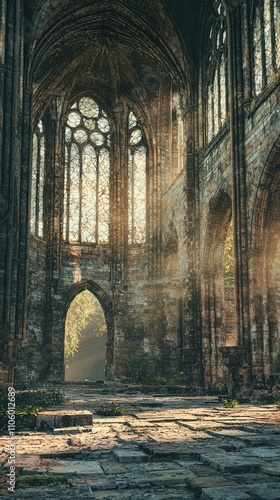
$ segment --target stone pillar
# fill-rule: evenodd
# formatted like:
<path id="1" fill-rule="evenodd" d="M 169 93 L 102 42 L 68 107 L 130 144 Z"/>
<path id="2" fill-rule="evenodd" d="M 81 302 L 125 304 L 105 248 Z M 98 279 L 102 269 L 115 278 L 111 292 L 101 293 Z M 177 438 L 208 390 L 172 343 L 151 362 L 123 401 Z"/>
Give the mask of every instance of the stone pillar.
<path id="1" fill-rule="evenodd" d="M 19 226 L 21 209 L 20 202 L 21 175 L 22 115 L 22 77 L 23 71 L 22 48 L 22 22 L 21 1 L 17 0 L 6 2 L 2 0 L 0 21 L 2 48 L 0 52 L 0 107 L 2 111 L 0 117 L 0 144 L 1 164 L 0 187 L 0 246 L 1 250 L 0 265 L 0 330 L 5 333 L 2 339 L 4 359 L 7 353 L 6 359 L 1 361 L 7 371 L 9 363 L 12 363 L 8 372 L 8 378 L 13 381 L 14 349 L 10 346 L 16 344 L 15 339 L 19 336 L 17 319 L 16 315 L 17 297 L 23 286 L 22 280 L 18 284 L 19 246 Z"/>
<path id="2" fill-rule="evenodd" d="M 128 109 L 124 100 L 117 97 L 117 91 L 114 96 L 116 100 L 115 107 L 115 127 L 114 142 L 112 146 L 112 156 L 114 163 L 113 174 L 110 180 L 111 194 L 111 205 L 115 209 L 111 211 L 110 222 L 111 264 L 111 274 L 110 278 L 113 295 L 112 310 L 113 308 L 113 321 L 112 334 L 109 340 L 110 344 L 107 347 L 107 355 L 108 357 L 106 365 L 106 376 L 110 379 L 114 379 L 115 373 L 115 359 L 119 354 L 123 348 L 123 334 L 128 326 L 124 318 L 127 318 L 127 270 L 128 248 L 127 233 L 128 229 L 127 192 L 127 181 L 128 163 L 127 148 L 128 140 L 127 133 Z"/>
<path id="3" fill-rule="evenodd" d="M 227 7 L 228 37 L 229 81 L 231 82 L 230 103 L 230 123 L 231 145 L 232 177 L 232 198 L 233 202 L 232 213 L 234 241 L 235 267 L 235 289 L 236 317 L 238 345 L 250 350 L 250 329 L 249 306 L 249 286 L 248 263 L 248 231 L 246 213 L 246 176 L 245 153 L 244 108 L 243 65 L 243 58 L 244 56 L 242 42 L 243 30 L 243 24 L 242 5 L 239 4 L 233 7 Z"/>
<path id="4" fill-rule="evenodd" d="M 23 92 L 23 114 L 22 118 L 23 122 L 22 134 L 21 175 L 19 204 L 20 208 L 19 213 L 19 229 L 18 238 L 19 236 L 18 251 L 17 284 L 18 288 L 17 293 L 16 322 L 16 328 L 20 339 L 25 338 L 26 322 L 27 296 L 28 274 L 28 246 L 30 203 L 31 169 L 32 167 L 31 160 L 31 151 L 32 129 L 31 121 L 32 105 L 32 94 L 30 89 L 25 88 Z"/>
<path id="5" fill-rule="evenodd" d="M 187 270 L 186 281 L 187 296 L 185 306 L 185 345 L 187 349 L 185 363 L 185 367 L 188 384 L 197 387 L 203 387 L 202 344 L 201 317 L 201 305 L 199 248 L 199 235 L 198 231 L 199 225 L 199 174 L 198 121 L 198 116 L 197 112 L 198 100 L 197 94 L 192 96 L 192 102 L 189 102 L 186 111 L 186 119 L 188 135 L 187 140 L 187 150 L 186 183 L 185 187 L 186 197 L 186 235 L 187 249 L 186 258 L 187 262 L 186 266 Z"/>
<path id="6" fill-rule="evenodd" d="M 5 64 L 6 60 L 5 56 L 6 38 L 6 0 L 0 0 L 0 160 L 2 157 L 2 152 L 3 134 L 2 134 L 4 123 L 4 115 L 3 111 L 4 101 L 4 90 L 5 80 L 6 66 Z M 0 216 L 2 219 L 2 212 L 4 209 L 4 204 L 0 199 Z"/>

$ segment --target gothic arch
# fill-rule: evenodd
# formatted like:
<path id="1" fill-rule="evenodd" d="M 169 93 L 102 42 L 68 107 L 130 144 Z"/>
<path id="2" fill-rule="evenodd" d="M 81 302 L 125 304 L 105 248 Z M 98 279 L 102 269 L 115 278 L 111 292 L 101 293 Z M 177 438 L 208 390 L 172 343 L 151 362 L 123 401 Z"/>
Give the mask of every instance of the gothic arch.
<path id="1" fill-rule="evenodd" d="M 223 251 L 223 249 L 228 225 L 231 219 L 232 203 L 230 195 L 228 193 L 230 187 L 226 185 L 219 188 L 216 193 L 211 199 L 209 203 L 209 211 L 205 241 L 203 261 L 205 270 L 214 263 L 215 258 L 214 253 Z M 216 265 L 220 265 L 219 261 Z"/>
<path id="2" fill-rule="evenodd" d="M 250 279 L 253 299 L 251 312 L 252 318 L 252 356 L 253 374 L 258 377 L 269 377 L 278 373 L 280 369 L 280 326 L 279 322 L 280 306 L 279 296 L 280 284 L 280 207 L 279 199 L 280 181 L 280 137 L 268 156 L 258 187 L 255 202 L 253 215 L 251 248 L 252 252 L 252 262 Z"/>
<path id="3" fill-rule="evenodd" d="M 236 344 L 235 325 L 234 290 L 230 291 L 225 290 L 224 277 L 224 248 L 227 233 L 231 219 L 232 209 L 232 203 L 231 198 L 225 190 L 228 186 L 220 186 L 216 193 L 209 202 L 209 211 L 207 227 L 205 238 L 203 261 L 202 286 L 202 348 L 204 367 L 205 381 L 206 385 L 212 386 L 219 382 L 225 381 L 226 374 L 223 363 L 221 349 L 223 347 Z"/>
<path id="4" fill-rule="evenodd" d="M 272 205 L 277 203 L 277 196 L 279 196 L 280 173 L 279 175 L 280 167 L 280 136 L 278 138 L 268 154 L 258 186 L 253 209 L 252 228 L 252 243 L 251 241 L 252 249 L 256 252 L 261 247 L 264 236 L 263 232 L 269 221 L 269 217 L 271 217 L 273 213 L 271 209 Z"/>
<path id="5" fill-rule="evenodd" d="M 172 255 L 174 253 L 178 252 L 179 242 L 178 232 L 175 225 L 173 218 L 169 223 L 165 234 L 164 241 L 163 250 L 163 254 L 166 256 Z"/>
<path id="6" fill-rule="evenodd" d="M 112 302 L 108 294 L 96 282 L 89 280 L 83 280 L 71 286 L 66 293 L 64 305 L 63 324 L 63 332 L 65 332 L 65 323 L 67 312 L 73 300 L 83 291 L 87 290 L 95 296 L 101 305 L 104 312 L 107 328 L 106 362 L 105 373 L 107 379 L 109 380 L 113 378 L 114 370 L 114 324 Z"/>

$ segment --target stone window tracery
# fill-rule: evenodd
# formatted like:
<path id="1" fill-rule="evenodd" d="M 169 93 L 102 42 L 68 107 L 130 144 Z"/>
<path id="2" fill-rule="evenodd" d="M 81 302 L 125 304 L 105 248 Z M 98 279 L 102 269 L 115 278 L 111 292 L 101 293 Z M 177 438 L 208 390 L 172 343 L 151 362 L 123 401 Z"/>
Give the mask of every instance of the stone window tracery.
<path id="1" fill-rule="evenodd" d="M 41 119 L 37 125 L 34 132 L 33 137 L 32 167 L 31 194 L 31 206 L 30 229 L 32 234 L 39 237 L 43 238 L 43 222 L 44 200 L 45 165 L 45 142 L 43 125 Z"/>
<path id="2" fill-rule="evenodd" d="M 254 73 L 253 77 L 254 83 L 254 88 L 255 96 L 259 94 L 265 86 L 269 84 L 272 79 L 274 74 L 280 68 L 280 5 L 278 0 L 257 0 L 254 5 L 253 18 L 253 63 Z"/>
<path id="3" fill-rule="evenodd" d="M 107 115 L 103 109 L 90 97 L 83 97 L 71 106 L 68 114 L 65 131 L 65 173 L 64 196 L 64 240 L 71 242 L 80 242 L 102 244 L 108 243 L 109 237 L 110 179 L 110 127 Z"/>
<path id="4" fill-rule="evenodd" d="M 206 89 L 207 97 L 206 101 L 207 111 L 207 141 L 211 141 L 212 137 L 217 134 L 220 129 L 227 119 L 228 115 L 228 96 L 227 73 L 227 40 L 226 19 L 224 9 L 220 1 L 215 0 L 212 7 L 212 15 L 210 19 L 208 31 L 209 33 L 207 58 L 206 67 Z"/>
<path id="5" fill-rule="evenodd" d="M 147 190 L 146 181 L 147 157 L 147 147 L 142 129 L 133 112 L 130 112 L 129 116 L 128 131 L 128 142 L 129 146 L 128 151 L 128 243 L 133 244 L 144 243 L 146 240 L 146 194 Z"/>

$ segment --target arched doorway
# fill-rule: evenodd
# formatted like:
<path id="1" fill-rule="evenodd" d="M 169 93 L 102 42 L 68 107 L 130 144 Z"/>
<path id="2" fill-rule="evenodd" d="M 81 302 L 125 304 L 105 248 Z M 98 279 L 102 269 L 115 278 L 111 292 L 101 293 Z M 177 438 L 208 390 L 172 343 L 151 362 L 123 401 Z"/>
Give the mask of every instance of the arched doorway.
<path id="1" fill-rule="evenodd" d="M 202 338 L 205 384 L 210 388 L 227 380 L 227 373 L 222 355 L 222 348 L 237 345 L 237 337 L 235 313 L 234 270 L 232 215 L 232 201 L 229 195 L 229 186 L 219 187 L 215 196 L 210 200 L 207 230 L 205 237 L 204 268 L 202 278 Z"/>
<path id="2" fill-rule="evenodd" d="M 280 372 L 280 261 L 280 204 L 279 200 L 280 182 L 280 137 L 278 139 L 268 155 L 260 180 L 256 196 L 253 216 L 251 250 L 252 256 L 251 277 L 252 302 L 251 313 L 251 340 L 252 374 L 257 385 L 274 381 Z"/>
<path id="3" fill-rule="evenodd" d="M 86 380 L 96 381 L 97 380 L 104 380 L 105 376 L 107 329 L 105 315 L 100 303 L 93 293 L 88 290 L 83 290 L 73 299 L 68 309 L 65 322 L 65 380 L 71 381 Z"/>

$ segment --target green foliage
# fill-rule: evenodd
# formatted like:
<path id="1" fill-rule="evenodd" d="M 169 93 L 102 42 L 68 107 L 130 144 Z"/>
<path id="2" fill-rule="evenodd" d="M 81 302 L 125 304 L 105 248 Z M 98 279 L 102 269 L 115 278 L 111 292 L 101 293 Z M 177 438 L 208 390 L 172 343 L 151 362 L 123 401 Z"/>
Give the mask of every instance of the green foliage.
<path id="1" fill-rule="evenodd" d="M 16 428 L 18 429 L 26 424 L 29 415 L 35 415 L 42 411 L 46 410 L 50 406 L 62 403 L 66 401 L 66 399 L 63 393 L 59 391 L 22 391 L 16 392 L 15 399 Z M 8 415 L 8 393 L 6 389 L 0 392 L 0 430 L 3 431 L 7 429 Z"/>
<path id="2" fill-rule="evenodd" d="M 224 280 L 224 284 L 226 288 L 233 288 L 234 286 L 234 277 L 232 276 L 225 276 Z"/>
<path id="3" fill-rule="evenodd" d="M 22 476 L 17 478 L 17 487 L 25 487 L 30 486 L 28 487 L 37 486 L 47 486 L 53 484 L 67 484 L 68 480 L 67 478 L 58 476 Z"/>
<path id="4" fill-rule="evenodd" d="M 221 405 L 227 408 L 233 408 L 239 406 L 239 404 L 238 400 L 234 399 L 224 398 L 222 398 L 221 403 Z"/>
<path id="5" fill-rule="evenodd" d="M 264 395 L 263 395 L 258 398 L 258 401 L 263 404 L 274 404 L 278 406 L 280 406 L 280 395 L 278 394 L 274 395 L 268 394 Z"/>
<path id="6" fill-rule="evenodd" d="M 224 251 L 224 279 L 225 287 L 234 287 L 234 259 L 233 236 L 233 229 L 232 220 L 231 222 L 228 229 L 228 230 L 225 242 Z"/>
<path id="7" fill-rule="evenodd" d="M 224 383 L 220 383 L 222 384 L 217 384 L 213 387 L 208 390 L 210 391 L 208 391 L 210 395 L 220 395 L 227 394 L 228 392 L 228 388 L 226 384 Z"/>
<path id="8" fill-rule="evenodd" d="M 143 383 L 150 374 L 152 369 L 152 361 L 151 356 L 147 353 L 143 351 L 138 351 L 138 349 L 135 353 L 130 355 L 129 358 L 124 361 L 123 366 L 123 374 L 130 382 L 139 383 Z"/>
<path id="9" fill-rule="evenodd" d="M 92 323 L 93 334 L 97 337 L 102 337 L 106 332 L 106 325 L 103 311 L 98 301 L 90 291 L 86 290 L 78 295 L 73 301 L 68 311 L 66 319 L 65 330 L 65 360 L 67 366 L 67 360 L 75 355 L 75 354 L 79 349 L 80 341 L 83 337 L 85 328 Z"/>
<path id="10" fill-rule="evenodd" d="M 102 405 L 96 409 L 96 414 L 103 416 L 121 416 L 125 414 L 124 408 L 118 404 L 113 402 L 111 403 Z"/>
<path id="11" fill-rule="evenodd" d="M 156 354 L 145 352 L 141 346 L 134 346 L 124 358 L 122 362 L 122 366 L 123 368 L 122 373 L 129 382 L 153 386 L 170 386 L 185 385 L 186 383 L 185 377 L 172 372 L 170 368 L 170 359 L 168 349 L 162 349 Z"/>
<path id="12" fill-rule="evenodd" d="M 145 378 L 143 381 L 144 384 L 154 386 L 168 386 L 172 387 L 186 384 L 186 381 L 184 376 L 165 377 L 161 376 L 150 376 L 152 377 Z"/>

